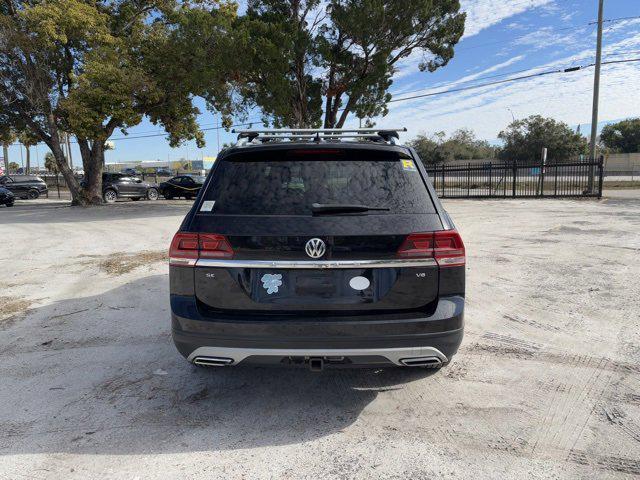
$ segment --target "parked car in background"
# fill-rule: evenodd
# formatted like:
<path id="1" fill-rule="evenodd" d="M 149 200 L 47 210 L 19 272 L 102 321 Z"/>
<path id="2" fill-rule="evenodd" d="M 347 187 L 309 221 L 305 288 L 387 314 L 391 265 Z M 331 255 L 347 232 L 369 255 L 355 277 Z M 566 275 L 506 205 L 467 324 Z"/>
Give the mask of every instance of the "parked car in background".
<path id="1" fill-rule="evenodd" d="M 135 201 L 145 198 L 152 201 L 157 200 L 159 195 L 158 190 L 158 186 L 154 183 L 147 182 L 135 177 L 120 173 L 103 173 L 102 181 L 103 185 L 103 198 L 106 203 L 112 203 L 121 198 L 129 198 Z"/>
<path id="2" fill-rule="evenodd" d="M 8 207 L 12 207 L 14 205 L 15 197 L 13 193 L 9 190 L 3 187 L 0 187 L 0 205 L 4 205 Z"/>
<path id="3" fill-rule="evenodd" d="M 183 175 L 179 176 L 176 176 L 165 182 L 160 183 L 159 188 L 160 194 L 164 196 L 167 199 L 172 199 L 178 197 L 189 199 L 195 198 L 198 194 L 206 178 L 205 176 L 198 176 Z"/>
<path id="4" fill-rule="evenodd" d="M 167 176 L 172 177 L 173 175 L 173 171 L 167 168 L 159 168 L 157 169 L 156 170 L 156 174 L 160 176 Z"/>
<path id="5" fill-rule="evenodd" d="M 450 217 L 443 208 L 415 150 L 392 143 L 396 132 L 363 130 L 360 142 L 336 141 L 336 130 L 326 131 L 330 142 L 302 141 L 290 133 L 288 142 L 275 140 L 270 130 L 261 143 L 260 131 L 240 132 L 247 142 L 222 151 L 203 189 L 170 245 L 170 299 L 173 338 L 179 352 L 195 365 L 208 366 L 244 365 L 248 363 L 302 366 L 318 371 L 325 367 L 388 366 L 438 368 L 450 361 L 462 341 L 465 294 L 465 246 Z"/>
<path id="6" fill-rule="evenodd" d="M 141 172 L 133 168 L 126 168 L 122 170 L 121 169 L 121 173 L 127 175 L 133 176 L 137 176 L 141 175 Z"/>
<path id="7" fill-rule="evenodd" d="M 41 195 L 46 194 L 48 190 L 47 186 L 43 179 L 35 175 L 6 175 L 0 178 L 0 185 L 13 193 L 15 197 L 23 199 L 36 199 Z"/>

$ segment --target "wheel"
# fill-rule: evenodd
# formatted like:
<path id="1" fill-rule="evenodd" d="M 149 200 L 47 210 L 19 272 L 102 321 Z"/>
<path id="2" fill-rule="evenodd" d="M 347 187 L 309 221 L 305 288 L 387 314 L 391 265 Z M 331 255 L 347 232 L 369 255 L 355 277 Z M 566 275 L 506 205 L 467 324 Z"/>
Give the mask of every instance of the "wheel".
<path id="1" fill-rule="evenodd" d="M 111 189 L 104 191 L 103 198 L 106 203 L 113 203 L 115 202 L 117 198 L 117 193 L 113 190 Z"/>
<path id="2" fill-rule="evenodd" d="M 132 197 L 131 200 L 134 201 L 139 201 L 140 199 L 140 197 Z"/>
<path id="3" fill-rule="evenodd" d="M 149 188 L 146 195 L 148 200 L 153 201 L 157 200 L 159 195 L 157 189 L 153 188 Z"/>
<path id="4" fill-rule="evenodd" d="M 36 199 L 40 196 L 40 192 L 38 190 L 34 189 L 30 190 L 29 190 L 27 195 L 28 199 Z"/>
<path id="5" fill-rule="evenodd" d="M 12 202 L 4 204 L 8 207 L 12 207 L 14 206 L 14 202 Z"/>

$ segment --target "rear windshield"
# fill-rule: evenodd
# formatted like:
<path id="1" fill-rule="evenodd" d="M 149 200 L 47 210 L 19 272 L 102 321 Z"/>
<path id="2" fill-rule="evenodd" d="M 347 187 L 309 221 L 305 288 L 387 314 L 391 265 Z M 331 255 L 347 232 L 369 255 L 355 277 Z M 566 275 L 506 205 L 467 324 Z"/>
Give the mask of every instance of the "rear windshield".
<path id="1" fill-rule="evenodd" d="M 205 200 L 214 201 L 212 213 L 235 215 L 312 215 L 311 204 L 345 204 L 384 208 L 380 211 L 369 210 L 366 214 L 431 213 L 435 210 L 421 175 L 411 160 L 404 158 L 393 152 L 357 152 L 341 151 L 337 154 L 310 153 L 287 151 L 275 151 L 258 154 L 231 157 L 220 162 L 205 195 Z"/>

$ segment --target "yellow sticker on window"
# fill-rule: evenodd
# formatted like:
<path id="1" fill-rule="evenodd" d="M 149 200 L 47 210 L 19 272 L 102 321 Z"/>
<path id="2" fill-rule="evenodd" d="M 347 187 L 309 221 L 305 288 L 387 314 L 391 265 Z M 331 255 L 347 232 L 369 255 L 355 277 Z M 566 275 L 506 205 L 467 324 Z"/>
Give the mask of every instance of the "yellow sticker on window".
<path id="1" fill-rule="evenodd" d="M 417 171 L 417 169 L 413 161 L 411 160 L 404 159 L 403 161 L 402 159 L 402 166 L 403 170 L 410 171 Z"/>

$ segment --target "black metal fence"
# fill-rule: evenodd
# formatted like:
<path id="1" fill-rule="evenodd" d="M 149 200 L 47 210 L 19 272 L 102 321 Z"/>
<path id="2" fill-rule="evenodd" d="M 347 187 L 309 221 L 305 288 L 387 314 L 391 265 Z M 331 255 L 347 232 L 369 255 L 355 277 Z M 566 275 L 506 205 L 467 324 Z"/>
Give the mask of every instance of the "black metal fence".
<path id="1" fill-rule="evenodd" d="M 603 171 L 603 158 L 595 161 L 546 164 L 543 168 L 540 163 L 532 164 L 493 162 L 469 164 L 445 164 L 437 166 L 428 166 L 427 171 L 438 195 L 442 198 L 495 198 L 520 197 L 600 197 L 602 193 Z M 593 170 L 593 183 L 590 182 L 590 175 Z"/>

